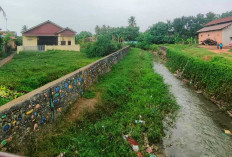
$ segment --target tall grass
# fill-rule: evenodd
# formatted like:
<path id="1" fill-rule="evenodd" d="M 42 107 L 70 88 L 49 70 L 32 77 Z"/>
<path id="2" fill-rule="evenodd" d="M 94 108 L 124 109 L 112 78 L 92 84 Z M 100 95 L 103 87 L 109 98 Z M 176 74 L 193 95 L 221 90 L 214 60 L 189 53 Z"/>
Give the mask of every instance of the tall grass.
<path id="1" fill-rule="evenodd" d="M 200 89 L 204 89 L 210 96 L 214 96 L 217 100 L 223 100 L 224 102 L 231 103 L 232 101 L 232 63 L 230 60 L 226 59 L 223 57 L 217 57 L 211 58 L 213 59 L 209 61 L 205 61 L 199 58 L 194 56 L 187 53 L 183 53 L 181 50 L 169 48 L 167 52 L 167 66 L 173 71 L 174 71 L 178 70 L 183 71 L 183 76 L 193 82 L 193 85 Z M 228 106 L 228 109 L 231 109 L 231 106 Z"/>
<path id="2" fill-rule="evenodd" d="M 164 134 L 162 121 L 167 114 L 174 111 L 178 108 L 175 102 L 170 95 L 167 87 L 163 82 L 162 77 L 155 73 L 153 69 L 153 58 L 151 54 L 142 50 L 132 48 L 128 55 L 121 62 L 114 66 L 111 72 L 102 77 L 97 85 L 93 87 L 90 91 L 94 92 L 101 93 L 101 99 L 93 112 L 87 112 L 78 120 L 68 120 L 64 117 L 69 116 L 69 112 L 64 116 L 62 120 L 57 121 L 57 124 L 51 129 L 52 131 L 38 137 L 27 141 L 28 145 L 26 151 L 26 155 L 31 156 L 56 156 L 61 152 L 65 152 L 67 157 L 68 156 L 137 156 L 137 154 L 133 152 L 129 144 L 122 137 L 123 134 L 130 134 L 135 140 L 139 142 L 141 153 L 146 154 L 143 134 L 145 134 L 148 138 L 149 144 L 160 143 Z M 145 124 L 135 123 L 135 120 L 141 120 L 145 121 Z"/>

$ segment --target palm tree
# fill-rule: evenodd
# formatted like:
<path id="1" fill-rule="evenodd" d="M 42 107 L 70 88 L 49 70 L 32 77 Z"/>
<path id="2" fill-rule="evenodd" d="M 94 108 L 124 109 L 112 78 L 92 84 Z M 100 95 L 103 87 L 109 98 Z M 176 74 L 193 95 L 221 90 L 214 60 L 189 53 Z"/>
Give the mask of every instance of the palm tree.
<path id="1" fill-rule="evenodd" d="M 133 16 L 131 16 L 128 20 L 129 26 L 135 27 L 136 25 L 135 17 Z"/>

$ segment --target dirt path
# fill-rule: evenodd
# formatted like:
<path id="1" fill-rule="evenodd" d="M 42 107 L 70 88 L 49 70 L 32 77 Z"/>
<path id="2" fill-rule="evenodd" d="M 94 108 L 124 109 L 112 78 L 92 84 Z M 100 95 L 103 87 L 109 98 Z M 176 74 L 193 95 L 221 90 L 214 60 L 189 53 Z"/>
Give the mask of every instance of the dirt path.
<path id="1" fill-rule="evenodd" d="M 0 67 L 2 67 L 2 66 L 10 61 L 11 61 L 11 60 L 14 56 L 16 53 L 17 52 L 12 53 L 11 55 L 4 59 L 0 60 Z"/>
<path id="2" fill-rule="evenodd" d="M 228 48 L 224 48 L 221 50 L 216 48 L 218 47 L 214 46 L 202 46 L 202 45 L 198 47 L 207 49 L 212 52 L 218 54 L 228 54 L 232 55 L 232 53 L 228 51 L 231 50 L 227 47 Z"/>

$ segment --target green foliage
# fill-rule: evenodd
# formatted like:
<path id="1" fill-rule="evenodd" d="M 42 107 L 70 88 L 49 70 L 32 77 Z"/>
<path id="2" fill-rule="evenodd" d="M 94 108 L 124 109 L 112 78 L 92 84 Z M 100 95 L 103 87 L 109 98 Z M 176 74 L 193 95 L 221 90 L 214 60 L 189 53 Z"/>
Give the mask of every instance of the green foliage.
<path id="1" fill-rule="evenodd" d="M 230 16 L 232 16 L 232 11 L 228 12 L 218 15 L 212 12 L 210 12 L 204 15 L 205 14 L 198 14 L 195 16 L 183 16 L 179 18 L 176 18 L 172 21 L 154 23 L 150 28 L 145 32 L 150 34 L 152 36 L 148 38 L 151 38 L 152 44 L 171 44 L 176 43 L 189 44 L 193 44 L 197 43 L 197 36 L 196 32 L 202 28 L 204 27 L 204 25 L 213 20 Z M 141 39 L 144 37 L 138 37 L 140 38 L 140 43 L 142 43 L 138 46 L 142 48 L 148 47 L 147 45 L 151 44 L 150 42 L 145 39 L 142 42 Z"/>
<path id="2" fill-rule="evenodd" d="M 178 107 L 169 94 L 167 86 L 163 82 L 162 77 L 155 73 L 153 69 L 153 58 L 150 53 L 137 49 L 132 49 L 123 61 L 114 66 L 111 72 L 102 77 L 97 85 L 92 89 L 95 91 L 100 92 L 102 101 L 98 103 L 93 112 L 88 112 L 82 117 L 79 120 L 70 122 L 70 119 L 63 120 L 59 120 L 52 130 L 52 132 L 47 132 L 39 138 L 31 138 L 33 141 L 27 141 L 28 147 L 25 155 L 30 156 L 57 156 L 61 152 L 65 152 L 66 156 L 137 156 L 137 153 L 133 152 L 130 145 L 122 137 L 123 134 L 130 134 L 139 144 L 140 149 L 144 155 L 146 154 L 143 133 L 145 133 L 149 140 L 149 144 L 160 143 L 164 134 L 164 129 L 162 121 L 167 114 L 177 109 Z M 145 124 L 135 123 L 135 120 L 141 120 L 145 121 Z"/>
<path id="3" fill-rule="evenodd" d="M 112 27 L 103 25 L 102 27 L 96 26 L 95 31 L 97 35 L 106 35 L 106 34 L 112 38 L 110 39 L 112 39 L 118 42 L 129 41 L 135 41 L 136 39 L 139 35 L 139 27 L 134 27 L 130 26 L 126 27 Z"/>
<path id="4" fill-rule="evenodd" d="M 85 53 L 81 52 L 61 51 L 36 52 L 26 52 L 20 52 L 20 55 L 15 55 L 11 62 L 7 64 L 0 68 L 0 85 L 4 85 L 8 88 L 13 89 L 17 91 L 29 92 L 42 86 L 65 75 L 91 63 L 99 58 L 88 59 Z"/>
<path id="5" fill-rule="evenodd" d="M 136 21 L 134 16 L 132 16 L 128 19 L 128 23 L 130 27 L 136 27 Z"/>
<path id="6" fill-rule="evenodd" d="M 88 37 L 91 37 L 92 35 L 92 33 L 87 31 L 84 31 L 80 32 L 80 33 L 76 35 L 75 39 L 76 43 L 80 44 L 83 43 L 88 42 Z"/>
<path id="7" fill-rule="evenodd" d="M 22 36 L 18 36 L 15 38 L 17 38 L 15 42 L 15 43 L 17 46 L 21 46 L 22 44 Z"/>
<path id="8" fill-rule="evenodd" d="M 87 90 L 87 91 L 84 92 L 83 97 L 87 99 L 90 99 L 96 97 L 96 93 L 92 91 Z"/>
<path id="9" fill-rule="evenodd" d="M 106 56 L 120 49 L 121 47 L 122 49 L 122 45 L 119 43 L 113 42 L 110 38 L 110 36 L 106 35 L 101 35 L 103 36 L 99 36 L 97 42 L 91 43 L 88 44 L 85 50 L 85 51 L 87 55 L 87 57 L 91 58 L 94 57 L 101 57 Z"/>
<path id="10" fill-rule="evenodd" d="M 215 96 L 218 100 L 223 100 L 226 102 L 231 103 L 232 101 L 232 96 L 231 98 L 232 92 L 232 64 L 231 60 L 226 59 L 222 57 L 216 57 L 214 58 L 210 61 L 205 61 L 201 58 L 195 57 L 186 53 L 181 52 L 181 50 L 177 49 L 169 48 L 167 52 L 167 59 L 168 57 L 167 66 L 169 67 L 174 71 L 179 70 L 183 71 L 183 76 L 188 79 L 193 81 L 192 82 L 200 89 L 205 89 L 207 93 L 211 95 L 211 96 Z"/>

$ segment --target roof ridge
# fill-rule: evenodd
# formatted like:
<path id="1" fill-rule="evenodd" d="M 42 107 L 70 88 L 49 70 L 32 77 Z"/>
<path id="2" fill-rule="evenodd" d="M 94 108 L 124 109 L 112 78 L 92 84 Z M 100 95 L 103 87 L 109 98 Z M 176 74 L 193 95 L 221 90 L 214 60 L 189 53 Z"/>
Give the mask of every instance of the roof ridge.
<path id="1" fill-rule="evenodd" d="M 219 18 L 221 19 L 216 19 L 211 21 L 206 24 L 205 25 L 205 26 L 218 25 L 216 24 L 226 23 L 232 21 L 232 16 L 228 16 L 230 17 Z"/>
<path id="2" fill-rule="evenodd" d="M 22 34 L 26 33 L 44 24 L 49 23 L 56 25 L 56 26 L 62 28 L 60 29 L 64 29 L 64 28 L 60 26 L 49 20 L 46 21 L 37 25 L 33 27 L 32 27 L 26 31 L 24 32 L 22 32 Z"/>

